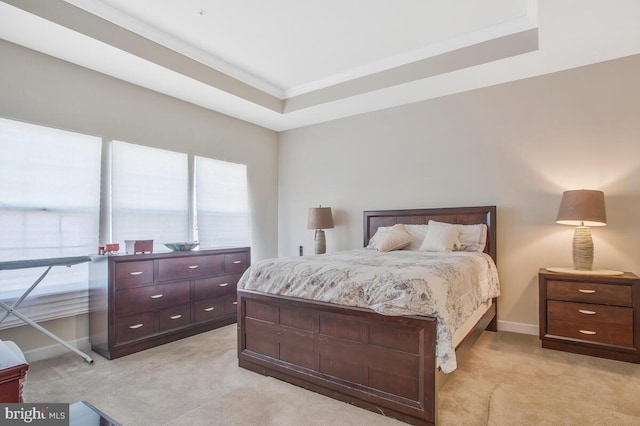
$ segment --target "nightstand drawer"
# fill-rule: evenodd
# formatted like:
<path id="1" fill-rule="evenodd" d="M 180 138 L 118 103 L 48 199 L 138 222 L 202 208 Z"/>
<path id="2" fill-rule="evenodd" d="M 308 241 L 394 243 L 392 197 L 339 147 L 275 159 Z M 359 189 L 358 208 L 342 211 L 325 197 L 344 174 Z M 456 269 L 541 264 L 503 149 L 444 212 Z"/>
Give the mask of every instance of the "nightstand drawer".
<path id="1" fill-rule="evenodd" d="M 547 298 L 549 299 L 591 303 L 597 303 L 611 305 L 628 306 L 632 306 L 632 290 L 631 286 L 623 285 L 612 285 L 610 284 L 564 281 L 547 280 Z"/>
<path id="2" fill-rule="evenodd" d="M 549 320 L 547 326 L 547 331 L 548 335 L 566 337 L 604 344 L 628 347 L 633 347 L 633 328 L 623 328 L 616 326 L 612 326 L 597 324 L 585 324 L 562 321 Z"/>
<path id="3" fill-rule="evenodd" d="M 587 325 L 595 324 L 608 325 L 632 329 L 633 325 L 633 309 L 629 307 L 624 307 L 577 303 L 573 302 L 564 302 L 549 300 L 547 306 L 548 321 L 560 321 L 576 323 Z"/>

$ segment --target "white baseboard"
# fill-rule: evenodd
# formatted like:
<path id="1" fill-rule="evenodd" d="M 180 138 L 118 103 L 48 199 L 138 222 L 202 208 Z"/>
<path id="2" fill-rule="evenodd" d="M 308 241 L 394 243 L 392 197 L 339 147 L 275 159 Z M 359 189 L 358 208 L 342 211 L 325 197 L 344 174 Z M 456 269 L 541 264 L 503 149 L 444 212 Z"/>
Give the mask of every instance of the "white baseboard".
<path id="1" fill-rule="evenodd" d="M 28 362 L 33 362 L 58 356 L 70 352 L 68 349 L 61 345 L 57 344 L 43 347 L 23 352 Z M 537 336 L 539 333 L 539 326 L 536 324 L 529 324 L 498 320 L 498 331 L 504 331 Z M 83 338 L 67 342 L 71 345 L 81 350 L 88 351 L 90 347 L 89 338 L 85 337 Z"/>
<path id="2" fill-rule="evenodd" d="M 24 352 L 24 356 L 29 363 L 49 358 L 51 358 L 68 353 L 73 353 L 60 344 L 54 344 L 52 345 L 30 350 Z M 72 346 L 86 352 L 90 349 L 89 336 L 67 342 Z"/>
<path id="3" fill-rule="evenodd" d="M 519 322 L 504 321 L 498 320 L 498 330 L 530 335 L 539 335 L 539 327 L 537 324 L 517 323 Z"/>

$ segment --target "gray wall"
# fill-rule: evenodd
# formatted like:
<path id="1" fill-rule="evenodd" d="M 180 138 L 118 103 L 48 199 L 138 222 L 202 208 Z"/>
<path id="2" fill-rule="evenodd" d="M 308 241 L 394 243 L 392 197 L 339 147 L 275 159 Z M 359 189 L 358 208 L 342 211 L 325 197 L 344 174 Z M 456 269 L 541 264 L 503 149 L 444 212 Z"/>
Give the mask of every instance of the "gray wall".
<path id="1" fill-rule="evenodd" d="M 562 190 L 583 188 L 604 190 L 607 206 L 608 226 L 593 229 L 595 248 L 595 267 L 640 272 L 640 119 L 640 55 L 612 61 L 362 115 L 284 132 L 280 134 L 279 197 L 279 255 L 296 255 L 300 244 L 305 246 L 305 253 L 313 253 L 313 232 L 306 229 L 307 208 L 320 204 L 334 208 L 336 228 L 326 231 L 328 252 L 362 247 L 362 210 L 486 205 L 496 205 L 498 212 L 498 264 L 502 287 L 498 316 L 503 329 L 538 333 L 537 268 L 548 266 L 571 266 L 572 227 L 554 224 Z"/>
<path id="2" fill-rule="evenodd" d="M 18 46 L 4 41 L 0 41 L 0 56 L 2 60 L 2 71 L 0 75 L 0 116 L 123 141 L 193 154 L 247 165 L 252 219 L 252 256 L 254 260 L 277 256 L 277 199 L 278 133 L 174 99 Z M 0 331 L 0 339 L 13 338 L 25 352 L 53 344 L 54 342 L 26 326 L 12 330 Z M 55 321 L 47 326 L 61 329 L 62 337 L 69 340 L 83 339 L 87 336 L 86 315 L 72 319 L 66 319 L 62 328 Z"/>

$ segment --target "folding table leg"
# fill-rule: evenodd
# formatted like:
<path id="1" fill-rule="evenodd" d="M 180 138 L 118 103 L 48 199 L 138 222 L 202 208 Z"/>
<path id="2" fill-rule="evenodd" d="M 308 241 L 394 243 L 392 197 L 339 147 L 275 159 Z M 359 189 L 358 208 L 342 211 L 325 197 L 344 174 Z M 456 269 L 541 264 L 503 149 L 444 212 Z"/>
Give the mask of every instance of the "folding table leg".
<path id="1" fill-rule="evenodd" d="M 10 309 L 4 308 L 8 310 L 0 317 L 0 323 L 25 299 L 35 288 L 47 275 L 52 268 L 52 266 L 49 266 L 31 286 L 26 290 L 24 292 L 13 304 Z"/>
<path id="2" fill-rule="evenodd" d="M 17 311 L 10 306 L 4 302 L 0 300 L 0 307 L 4 308 L 10 313 L 16 316 L 25 322 L 48 336 L 60 344 L 64 346 L 73 352 L 81 356 L 85 361 L 89 363 L 93 363 L 93 359 L 81 351 L 79 350 L 38 324 L 34 321 Z"/>

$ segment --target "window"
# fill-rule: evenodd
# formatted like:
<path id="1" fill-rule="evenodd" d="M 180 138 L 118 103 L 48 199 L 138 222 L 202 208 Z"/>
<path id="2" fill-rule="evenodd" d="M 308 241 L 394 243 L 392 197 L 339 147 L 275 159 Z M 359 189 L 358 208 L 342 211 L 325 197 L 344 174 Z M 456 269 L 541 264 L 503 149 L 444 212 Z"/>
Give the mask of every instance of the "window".
<path id="1" fill-rule="evenodd" d="M 246 246 L 250 244 L 250 228 L 246 165 L 237 164 L 195 156 L 195 188 L 197 236 L 201 245 L 205 247 L 226 246 Z"/>
<path id="2" fill-rule="evenodd" d="M 111 233 L 109 241 L 123 244 L 125 240 L 154 240 L 154 251 L 167 250 L 163 243 L 187 241 L 192 238 L 189 223 L 189 179 L 187 154 L 115 141 L 112 144 L 111 192 Z M 121 252 L 125 249 L 121 244 Z"/>
<path id="3" fill-rule="evenodd" d="M 95 252 L 98 243 L 100 186 L 101 142 L 99 138 L 0 118 L 0 230 L 0 260 L 15 260 L 84 255 Z M 61 316 L 60 312 L 70 315 L 88 311 L 86 299 L 88 278 L 88 264 L 81 264 L 68 268 L 55 267 L 38 286 L 31 296 L 21 306 L 23 312 L 34 319 L 44 319 L 36 314 L 37 306 L 46 306 L 46 310 L 59 312 L 55 314 L 43 314 L 45 318 Z M 4 271 L 0 271 L 0 297 L 5 300 L 16 299 L 44 271 L 39 268 Z M 66 293 L 68 297 L 56 298 L 64 307 L 57 308 L 46 295 Z M 11 315 L 1 325 L 5 327 L 14 323 L 23 323 Z"/>
<path id="4" fill-rule="evenodd" d="M 100 138 L 0 118 L 0 242 L 0 257 L 2 261 L 87 255 L 97 252 L 99 243 L 119 242 L 123 253 L 125 240 L 154 240 L 154 251 L 167 251 L 163 243 L 199 240 L 202 248 L 243 245 L 250 244 L 250 231 L 246 166 L 202 157 L 195 157 L 191 171 L 188 154 L 114 141 L 103 149 Z M 89 265 L 85 263 L 68 268 L 54 267 L 18 309 L 32 319 L 38 321 L 59 318 L 87 312 L 88 275 Z M 44 272 L 44 268 L 0 271 L 0 299 L 10 302 L 18 297 Z M 22 321 L 10 315 L 0 324 L 0 328 L 22 325 Z M 104 155 L 105 171 L 100 173 Z"/>

